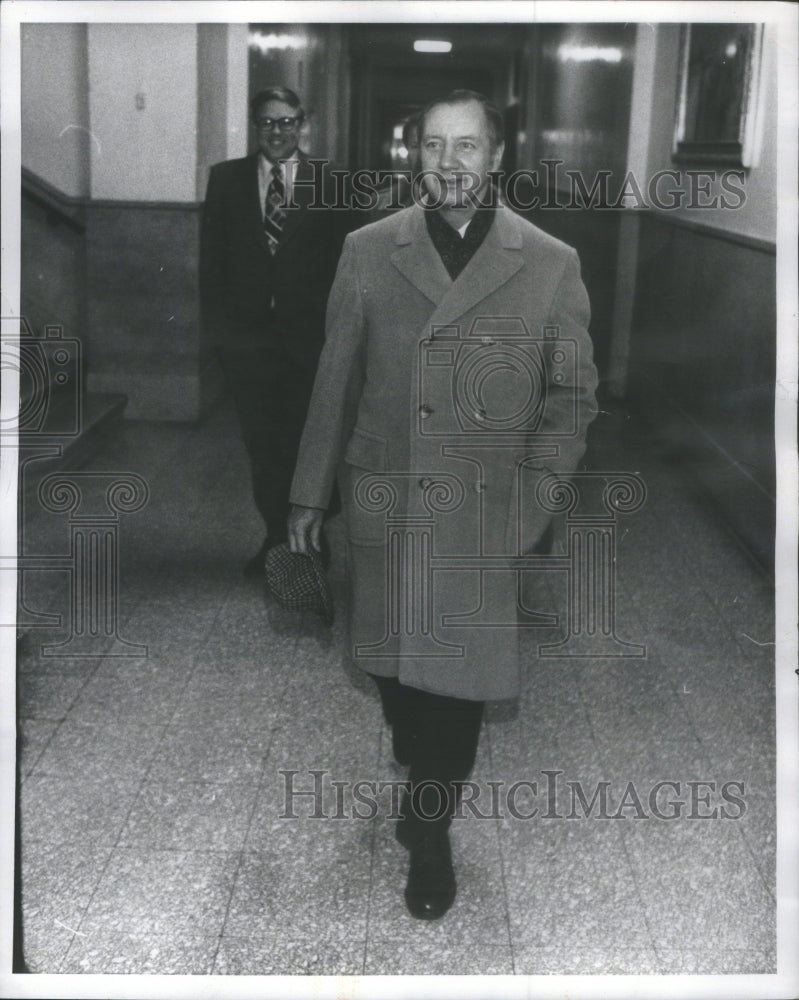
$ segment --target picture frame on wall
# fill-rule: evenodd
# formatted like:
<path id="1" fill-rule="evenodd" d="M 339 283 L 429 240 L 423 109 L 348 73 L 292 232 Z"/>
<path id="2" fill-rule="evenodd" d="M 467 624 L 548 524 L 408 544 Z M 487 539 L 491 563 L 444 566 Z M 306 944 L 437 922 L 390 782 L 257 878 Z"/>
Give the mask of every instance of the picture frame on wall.
<path id="1" fill-rule="evenodd" d="M 672 159 L 677 162 L 719 162 L 747 168 L 752 165 L 755 154 L 762 32 L 762 25 L 735 23 L 699 23 L 684 25 L 681 36 L 680 69 Z"/>

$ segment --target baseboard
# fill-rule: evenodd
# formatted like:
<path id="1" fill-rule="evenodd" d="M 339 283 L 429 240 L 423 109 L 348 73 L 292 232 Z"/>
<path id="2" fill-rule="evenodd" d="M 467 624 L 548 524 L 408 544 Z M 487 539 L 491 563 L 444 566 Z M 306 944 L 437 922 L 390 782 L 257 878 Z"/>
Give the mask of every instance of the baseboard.
<path id="1" fill-rule="evenodd" d="M 90 371 L 86 379 L 88 391 L 124 393 L 128 399 L 125 415 L 125 420 L 148 420 L 162 422 L 195 422 L 202 418 L 224 392 L 225 384 L 218 362 L 213 358 L 197 373 L 160 373 L 149 371 L 124 370 L 116 371 Z"/>

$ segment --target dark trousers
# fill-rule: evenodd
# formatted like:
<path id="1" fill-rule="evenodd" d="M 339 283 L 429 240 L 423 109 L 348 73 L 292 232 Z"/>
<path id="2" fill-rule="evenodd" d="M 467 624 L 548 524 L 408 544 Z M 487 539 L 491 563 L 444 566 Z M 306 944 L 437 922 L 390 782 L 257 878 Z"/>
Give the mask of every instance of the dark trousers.
<path id="1" fill-rule="evenodd" d="M 219 349 L 223 369 L 233 395 L 244 443 L 249 456 L 253 493 L 256 506 L 265 524 L 269 546 L 285 541 L 287 536 L 286 523 L 289 506 L 289 495 L 300 441 L 313 387 L 314 371 L 299 366 L 276 344 L 250 349 Z"/>
<path id="2" fill-rule="evenodd" d="M 409 782 L 411 794 L 405 798 L 402 807 L 402 816 L 414 829 L 414 835 L 425 830 L 447 830 L 460 797 L 460 789 L 457 784 L 467 778 L 474 765 L 485 703 L 430 693 L 401 684 L 397 678 L 371 675 L 377 684 L 386 720 L 393 728 L 401 731 L 410 750 Z"/>

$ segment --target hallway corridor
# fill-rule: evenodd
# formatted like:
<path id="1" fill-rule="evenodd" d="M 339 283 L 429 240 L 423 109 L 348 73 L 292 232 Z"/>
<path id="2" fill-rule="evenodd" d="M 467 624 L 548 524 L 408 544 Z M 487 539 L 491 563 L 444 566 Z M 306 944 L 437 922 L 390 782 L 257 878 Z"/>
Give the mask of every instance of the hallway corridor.
<path id="1" fill-rule="evenodd" d="M 329 632 L 312 615 L 286 613 L 240 570 L 260 540 L 232 410 L 223 402 L 198 426 L 129 422 L 113 447 L 92 460 L 89 470 L 137 473 L 149 486 L 149 500 L 140 512 L 120 515 L 119 636 L 148 647 L 146 657 L 42 655 L 41 646 L 65 637 L 65 629 L 27 629 L 18 661 L 24 947 L 29 972 L 69 973 L 316 974 L 766 973 L 775 971 L 774 654 L 771 586 L 695 494 L 674 457 L 662 452 L 621 410 L 603 413 L 591 429 L 586 460 L 590 469 L 637 472 L 648 488 L 644 507 L 618 519 L 617 628 L 621 639 L 647 645 L 646 659 L 537 658 L 537 644 L 556 642 L 563 626 L 523 632 L 528 671 L 520 704 L 489 705 L 473 778 L 487 801 L 490 782 L 537 782 L 539 815 L 520 820 L 503 807 L 499 818 L 455 820 L 452 837 L 458 892 L 452 911 L 433 925 L 412 920 L 402 901 L 408 855 L 395 841 L 384 795 L 375 819 L 352 818 L 350 797 L 337 821 L 335 781 L 401 781 L 374 688 L 342 662 L 346 591 L 341 525 L 331 524 L 336 622 Z M 29 554 L 62 554 L 68 550 L 68 518 L 42 509 L 34 493 L 27 502 L 24 550 Z M 629 799 L 617 819 L 571 818 L 568 781 L 579 782 L 588 799 L 602 781 L 616 807 L 631 781 L 648 818 Z M 67 575 L 53 570 L 25 574 L 27 607 L 68 616 Z M 295 789 L 312 789 L 311 769 L 324 770 L 324 819 L 311 819 L 312 798 L 295 798 L 296 819 L 282 819 L 285 771 L 295 771 Z M 549 572 L 550 607 L 565 620 L 565 573 Z M 666 815 L 677 798 L 683 814 L 672 820 L 652 816 L 648 795 L 657 782 L 671 782 L 656 799 Z M 544 771 L 557 772 L 559 801 L 547 803 Z M 531 812 L 530 786 L 519 787 L 517 812 Z M 726 782 L 740 782 L 727 801 L 719 793 Z"/>

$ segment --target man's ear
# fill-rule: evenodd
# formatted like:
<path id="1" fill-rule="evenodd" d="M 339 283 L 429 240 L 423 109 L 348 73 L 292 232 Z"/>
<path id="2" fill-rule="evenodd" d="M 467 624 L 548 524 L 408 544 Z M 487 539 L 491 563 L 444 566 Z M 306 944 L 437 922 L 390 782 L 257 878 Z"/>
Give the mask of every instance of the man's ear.
<path id="1" fill-rule="evenodd" d="M 494 171 L 498 170 L 503 156 L 505 146 L 503 141 L 496 148 L 493 154 L 491 168 Z"/>

